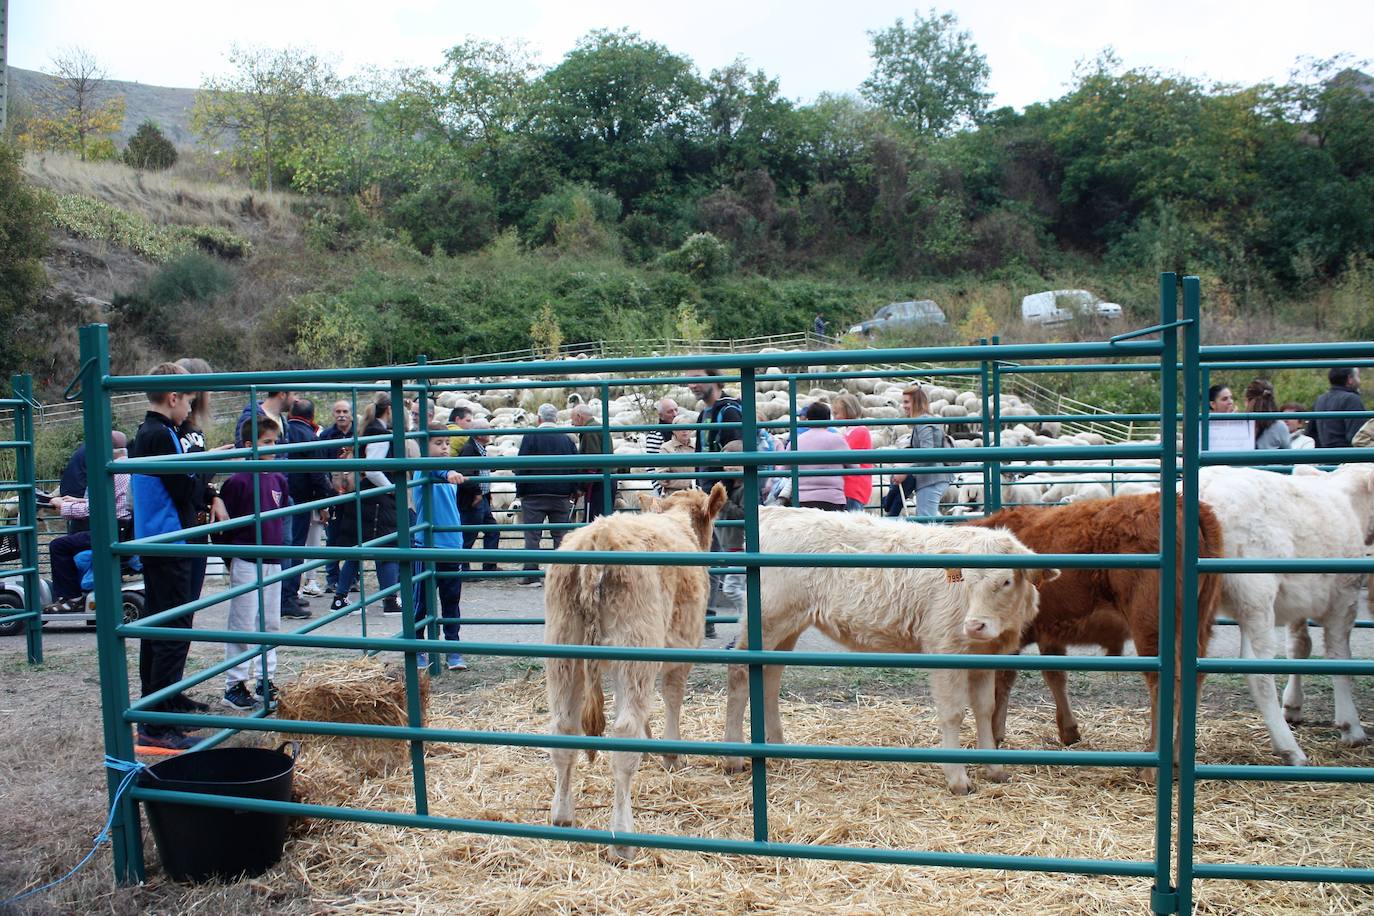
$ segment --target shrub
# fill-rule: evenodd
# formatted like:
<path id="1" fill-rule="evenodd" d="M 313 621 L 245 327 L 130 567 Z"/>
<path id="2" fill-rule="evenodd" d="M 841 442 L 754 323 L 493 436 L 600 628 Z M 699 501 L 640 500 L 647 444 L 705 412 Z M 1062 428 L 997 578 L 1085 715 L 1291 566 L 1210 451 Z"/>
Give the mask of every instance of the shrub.
<path id="1" fill-rule="evenodd" d="M 597 236 L 596 242 L 608 242 L 611 236 L 598 234 L 596 230 L 607 230 L 615 224 L 621 214 L 621 204 L 614 195 L 586 184 L 566 184 L 536 200 L 527 212 L 522 224 L 522 233 L 526 246 L 537 247 L 558 244 L 561 248 L 586 241 L 589 236 Z"/>
<path id="2" fill-rule="evenodd" d="M 177 159 L 177 152 L 174 146 L 151 120 L 145 120 L 130 139 L 123 153 L 123 161 L 129 166 L 137 169 L 154 170 L 164 170 L 174 165 Z"/>
<path id="3" fill-rule="evenodd" d="M 541 307 L 535 320 L 530 327 L 530 336 L 537 359 L 557 359 L 560 353 L 564 338 L 552 304 L 546 301 Z"/>
<path id="4" fill-rule="evenodd" d="M 133 326 L 168 350 L 176 349 L 212 315 L 197 313 L 187 314 L 187 307 L 207 305 L 230 291 L 234 281 L 232 272 L 214 258 L 197 251 L 189 251 L 168 262 L 134 290 L 113 296 L 112 307 Z"/>
<path id="5" fill-rule="evenodd" d="M 416 248 L 427 256 L 441 250 L 449 256 L 477 250 L 493 239 L 498 229 L 495 198 L 489 188 L 456 179 L 425 186 L 402 195 L 390 206 L 386 219 L 389 225 L 408 232 Z"/>
<path id="6" fill-rule="evenodd" d="M 662 256 L 659 260 L 659 266 L 703 280 L 716 277 L 724 273 L 728 267 L 729 257 L 727 246 L 711 233 L 703 232 L 688 237 L 679 248 Z"/>

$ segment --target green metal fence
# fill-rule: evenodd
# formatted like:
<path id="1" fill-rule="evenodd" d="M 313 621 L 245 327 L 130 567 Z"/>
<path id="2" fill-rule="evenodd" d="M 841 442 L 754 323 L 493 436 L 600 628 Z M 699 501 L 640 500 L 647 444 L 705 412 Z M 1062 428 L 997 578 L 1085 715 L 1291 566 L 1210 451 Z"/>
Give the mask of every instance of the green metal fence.
<path id="1" fill-rule="evenodd" d="M 433 529 L 411 530 L 407 508 L 411 472 L 450 469 L 480 476 L 507 467 L 558 479 L 615 481 L 652 479 L 651 466 L 695 477 L 699 456 L 610 454 L 609 382 L 600 382 L 606 450 L 590 474 L 584 456 L 534 456 L 478 459 L 386 457 L 293 459 L 290 471 L 387 472 L 391 484 L 261 514 L 249 523 L 332 506 L 361 514 L 364 499 L 392 499 L 397 511 L 397 532 L 357 547 L 273 548 L 288 559 L 398 561 L 400 581 L 289 632 L 271 635 L 167 627 L 168 621 L 226 599 L 222 592 L 124 626 L 117 617 L 118 555 L 256 557 L 257 547 L 198 544 L 194 539 L 246 522 L 235 519 L 123 544 L 116 543 L 108 436 L 111 395 L 188 388 L 187 376 L 112 377 L 105 326 L 83 327 L 81 385 L 91 472 L 101 678 L 107 754 L 133 760 L 132 723 L 179 724 L 218 729 L 201 748 L 243 730 L 410 740 L 416 810 L 401 813 L 222 797 L 140 788 L 126 794 L 113 824 L 116 878 L 136 882 L 145 874 L 136 801 L 161 800 L 385 824 L 555 840 L 846 861 L 1126 876 L 1150 881 L 1150 908 L 1157 913 L 1189 912 L 1196 878 L 1371 882 L 1374 870 L 1194 863 L 1193 790 L 1197 779 L 1331 780 L 1370 781 L 1371 769 L 1199 766 L 1195 763 L 1196 671 L 1281 671 L 1374 673 L 1369 662 L 1197 660 L 1197 574 L 1262 568 L 1322 571 L 1374 568 L 1364 560 L 1198 560 L 1198 470 L 1203 464 L 1311 464 L 1358 459 L 1355 449 L 1305 453 L 1200 453 L 1200 384 L 1205 366 L 1300 360 L 1374 360 L 1374 344 L 1201 348 L 1198 278 L 1177 279 L 1169 273 L 1161 278 L 1158 324 L 1099 343 L 1007 345 L 994 341 L 967 347 L 611 359 L 528 363 L 519 370 L 551 379 L 521 383 L 543 389 L 589 385 L 570 373 L 618 373 L 637 386 L 681 382 L 687 373 L 711 365 L 741 391 L 743 442 L 757 443 L 756 387 L 764 367 L 781 366 L 795 407 L 799 381 L 892 374 L 888 367 L 928 361 L 946 366 L 929 372 L 984 378 L 983 447 L 902 452 L 908 462 L 932 461 L 987 474 L 989 509 L 997 507 L 997 465 L 1018 460 L 1053 473 L 1047 461 L 1092 457 L 1110 474 L 1115 459 L 1154 459 L 1162 482 L 1160 544 L 1173 546 L 1182 504 L 1182 561 L 1171 547 L 1154 554 L 987 556 L 852 554 L 823 556 L 761 554 L 757 506 L 761 479 L 784 473 L 796 480 L 835 460 L 833 452 L 740 452 L 727 459 L 745 488 L 744 552 L 684 554 L 451 549 L 433 548 Z M 705 566 L 746 575 L 745 628 L 751 646 L 763 646 L 759 580 L 761 567 L 1032 567 L 1152 569 L 1160 571 L 1160 646 L 1183 648 L 1154 657 L 940 655 L 653 649 L 462 642 L 464 654 L 534 658 L 563 657 L 748 665 L 750 740 L 738 743 L 633 739 L 422 728 L 414 655 L 443 645 L 415 638 L 439 625 L 433 591 L 436 562 L 507 563 L 603 563 Z M 1146 860 L 1061 858 L 780 843 L 769 839 L 767 762 L 779 758 L 1149 768 L 1156 772 L 1154 856 Z M 1158 752 L 982 750 L 769 744 L 763 729 L 763 665 L 1157 672 L 1160 676 Z M 643 834 L 442 817 L 429 814 L 423 750 L 426 741 L 746 757 L 752 760 L 753 839 Z M 409 720 L 404 727 L 170 713 L 151 709 L 171 694 L 226 670 L 233 658 L 130 704 L 123 641 L 144 638 L 262 645 L 323 648 L 404 654 Z M 1000 375 L 1026 364 L 1068 360 L 1132 361 L 1093 366 L 1159 375 L 1160 412 L 1140 419 L 1159 423 L 1163 442 L 1084 447 L 1002 447 L 997 393 Z M 197 375 L 192 386 L 256 398 L 258 390 L 351 390 L 353 397 L 386 390 L 394 406 L 443 391 L 513 387 L 480 379 L 511 374 L 511 364 L 425 364 L 402 367 Z M 222 473 L 278 467 L 273 457 L 318 446 L 305 444 L 127 461 L 118 470 L 146 474 Z M 324 635 L 319 628 L 391 595 L 403 604 L 398 634 L 357 636 Z M 427 416 L 416 433 L 397 425 L 383 437 L 354 436 L 353 448 L 385 440 L 393 456 L 404 456 L 407 440 L 427 441 Z M 430 589 L 429 615 L 417 622 L 413 615 L 415 582 Z M 1173 764 L 1175 675 L 1182 724 L 1177 773 Z M 1175 571 L 1181 573 L 1182 627 L 1175 633 Z M 803 428 L 794 411 L 781 428 Z M 869 460 L 891 460 L 893 452 L 872 452 Z M 915 463 L 891 471 L 922 471 Z"/>
<path id="2" fill-rule="evenodd" d="M 18 549 L 17 566 L 0 563 L 0 577 L 12 578 L 22 586 L 22 603 L 18 598 L 19 592 L 8 587 L 0 591 L 0 624 L 23 623 L 28 661 L 34 664 L 42 663 L 43 655 L 39 575 L 38 528 L 35 483 L 35 466 L 32 381 L 29 375 L 14 375 L 11 379 L 12 398 L 0 399 L 0 408 L 12 409 L 13 433 L 11 440 L 0 441 L 0 452 L 9 452 L 13 460 L 5 464 L 12 469 L 12 478 L 0 481 L 0 498 L 12 498 L 17 502 L 16 524 L 0 521 L 0 535 Z"/>

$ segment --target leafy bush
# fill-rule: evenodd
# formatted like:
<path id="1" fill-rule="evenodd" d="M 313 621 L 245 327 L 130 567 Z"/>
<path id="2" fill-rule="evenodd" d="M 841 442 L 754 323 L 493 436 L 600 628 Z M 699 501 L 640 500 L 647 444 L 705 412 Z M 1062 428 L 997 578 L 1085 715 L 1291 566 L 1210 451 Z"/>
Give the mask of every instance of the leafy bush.
<path id="1" fill-rule="evenodd" d="M 496 200 L 489 188 L 458 179 L 426 186 L 402 195 L 389 207 L 386 221 L 394 227 L 408 232 L 417 249 L 427 255 L 440 251 L 451 256 L 479 249 L 494 238 L 497 230 Z"/>
<path id="2" fill-rule="evenodd" d="M 621 213 L 621 202 L 612 194 L 586 184 L 566 184 L 536 200 L 527 213 L 522 226 L 522 235 L 527 247 L 537 247 L 558 244 L 563 247 L 571 243 L 575 235 L 587 236 L 599 228 L 605 230 L 615 224 Z"/>
<path id="3" fill-rule="evenodd" d="M 714 278 L 724 273 L 728 269 L 729 255 L 727 246 L 710 232 L 702 232 L 688 237 L 679 248 L 662 256 L 659 260 L 659 266 L 704 280 Z"/>
<path id="4" fill-rule="evenodd" d="M 232 272 L 217 260 L 199 251 L 188 251 L 165 264 L 133 291 L 114 295 L 111 305 L 118 317 L 169 351 L 177 350 L 193 336 L 204 345 L 196 353 L 210 358 L 205 345 L 221 337 L 234 338 L 237 333 L 224 327 L 219 317 L 204 307 L 228 293 L 233 288 L 234 278 Z M 224 364 L 223 356 L 238 350 L 216 345 L 214 355 Z"/>
<path id="5" fill-rule="evenodd" d="M 177 152 L 174 146 L 151 120 L 145 120 L 130 139 L 123 153 L 123 161 L 129 166 L 137 169 L 154 170 L 164 170 L 174 165 L 177 159 Z"/>

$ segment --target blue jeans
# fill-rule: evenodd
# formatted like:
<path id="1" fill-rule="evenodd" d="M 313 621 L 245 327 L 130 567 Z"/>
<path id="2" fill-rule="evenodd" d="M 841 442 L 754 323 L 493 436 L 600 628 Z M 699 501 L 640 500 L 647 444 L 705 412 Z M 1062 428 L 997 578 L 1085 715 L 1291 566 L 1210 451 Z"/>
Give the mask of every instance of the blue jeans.
<path id="1" fill-rule="evenodd" d="M 938 515 L 940 501 L 949 485 L 946 481 L 919 487 L 916 491 L 916 513 L 919 518 L 934 517 Z"/>
<path id="2" fill-rule="evenodd" d="M 440 607 L 440 620 L 457 619 L 460 615 L 460 608 L 462 580 L 458 578 L 442 577 L 435 580 Z M 427 616 L 427 582 L 417 581 L 414 587 L 415 620 L 418 622 Z M 460 624 L 456 623 L 442 623 L 444 638 L 449 641 L 455 642 L 459 641 Z M 452 562 L 435 562 L 435 572 L 456 572 L 461 570 L 464 564 Z M 413 575 L 418 576 L 424 568 L 422 563 L 413 563 Z M 417 633 L 417 638 L 424 638 L 427 630 Z"/>
<path id="3" fill-rule="evenodd" d="M 359 561 L 347 560 L 342 563 L 335 591 L 337 597 L 346 597 L 360 571 Z M 374 561 L 379 588 L 386 588 L 397 583 L 399 576 L 399 563 L 395 561 Z"/>
<path id="4" fill-rule="evenodd" d="M 311 512 L 301 512 L 291 516 L 290 545 L 298 547 L 305 546 L 309 533 Z M 295 602 L 298 594 L 302 575 L 299 572 L 282 580 L 282 587 L 281 592 L 283 605 L 288 605 Z M 288 560 L 283 562 L 283 569 L 299 568 L 304 564 L 304 560 Z"/>
<path id="5" fill-rule="evenodd" d="M 845 510 L 851 512 L 864 512 L 866 508 L 864 503 L 852 497 L 847 497 L 845 503 Z"/>

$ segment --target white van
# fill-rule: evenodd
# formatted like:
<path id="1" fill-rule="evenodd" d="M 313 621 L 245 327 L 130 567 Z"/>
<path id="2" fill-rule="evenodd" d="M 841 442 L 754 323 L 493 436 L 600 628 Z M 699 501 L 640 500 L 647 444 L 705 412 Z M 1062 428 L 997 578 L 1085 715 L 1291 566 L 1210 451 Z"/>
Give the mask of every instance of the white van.
<path id="1" fill-rule="evenodd" d="M 1027 324 L 1050 326 L 1066 323 L 1078 316 L 1094 316 L 1110 320 L 1122 317 L 1123 310 L 1121 305 L 1102 301 L 1090 291 L 1078 289 L 1046 291 L 1025 296 L 1021 305 L 1022 320 Z"/>

